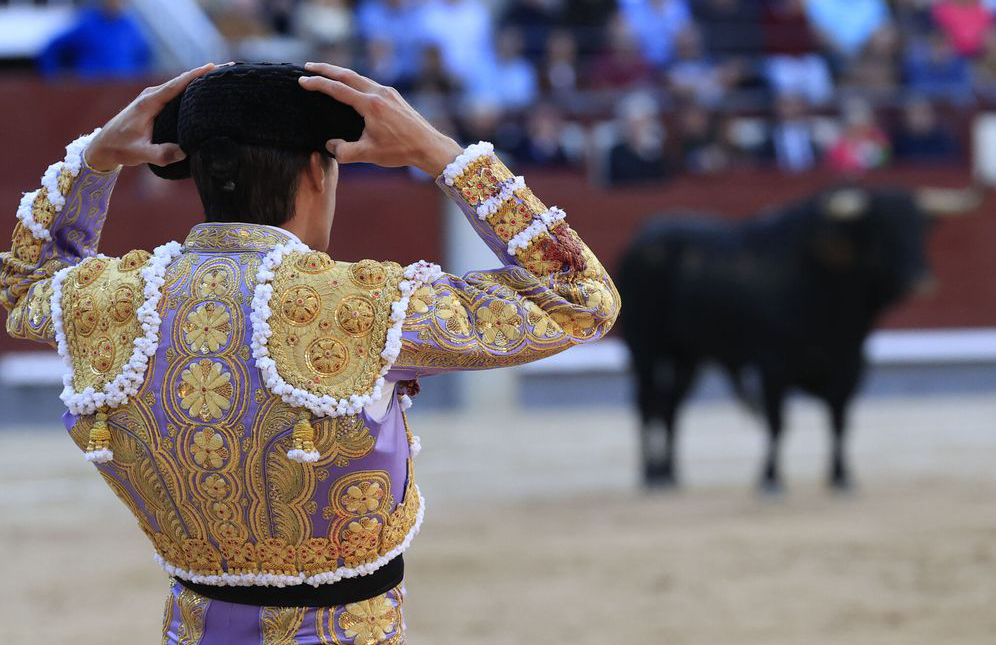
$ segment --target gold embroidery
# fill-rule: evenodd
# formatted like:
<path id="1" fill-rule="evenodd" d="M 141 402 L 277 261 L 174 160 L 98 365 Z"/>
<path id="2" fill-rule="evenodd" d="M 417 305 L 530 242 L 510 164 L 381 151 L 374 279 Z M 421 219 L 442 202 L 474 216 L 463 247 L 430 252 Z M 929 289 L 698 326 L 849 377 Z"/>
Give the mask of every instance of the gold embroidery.
<path id="1" fill-rule="evenodd" d="M 276 270 L 273 285 L 274 312 L 269 321 L 272 334 L 267 347 L 281 377 L 291 386 L 303 389 L 317 396 L 328 396 L 338 399 L 369 392 L 379 376 L 383 361 L 381 355 L 391 321 L 391 305 L 399 299 L 402 274 L 400 265 L 365 260 L 356 264 L 321 262 L 310 253 L 288 255 Z M 297 267 L 302 260 L 315 266 L 313 272 L 303 272 Z"/>
<path id="2" fill-rule="evenodd" d="M 382 266 L 378 262 L 371 260 L 361 260 L 350 267 L 349 276 L 356 285 L 368 289 L 372 289 L 384 285 L 387 280 L 387 273 Z"/>
<path id="3" fill-rule="evenodd" d="M 227 296 L 234 285 L 234 280 L 225 268 L 219 268 L 205 272 L 202 276 L 197 288 L 197 295 L 201 298 L 215 298 Z"/>
<path id="4" fill-rule="evenodd" d="M 139 249 L 130 251 L 121 257 L 118 261 L 118 270 L 123 273 L 134 271 L 144 266 L 151 256 L 150 252 Z"/>
<path id="5" fill-rule="evenodd" d="M 135 339 L 144 333 L 135 313 L 143 301 L 144 286 L 140 274 L 133 271 L 121 272 L 120 263 L 104 258 L 92 258 L 82 262 L 72 269 L 70 276 L 62 285 L 62 308 L 66 314 L 63 321 L 68 349 L 74 365 L 73 386 L 79 392 L 89 387 L 99 391 L 122 372 L 133 351 Z"/>
<path id="6" fill-rule="evenodd" d="M 195 462 L 201 467 L 217 469 L 221 467 L 224 461 L 228 456 L 228 452 L 224 445 L 223 438 L 211 428 L 205 428 L 194 435 L 191 450 Z"/>
<path id="7" fill-rule="evenodd" d="M 174 583 L 172 577 L 170 580 L 170 592 L 167 596 L 164 611 L 163 625 L 161 637 L 161 645 L 168 645 L 169 628 L 171 627 L 173 616 L 174 599 L 172 589 Z"/>
<path id="8" fill-rule="evenodd" d="M 499 192 L 501 184 L 513 178 L 512 174 L 504 164 L 495 162 L 490 158 L 486 157 L 471 164 L 468 168 L 457 180 L 454 186 L 466 202 L 475 206 Z"/>
<path id="9" fill-rule="evenodd" d="M 349 362 L 349 356 L 345 345 L 333 338 L 322 338 L 313 342 L 308 348 L 305 353 L 307 364 L 311 371 L 320 377 L 332 377 L 345 370 Z"/>
<path id="10" fill-rule="evenodd" d="M 375 310 L 373 305 L 367 297 L 359 295 L 354 295 L 343 299 L 336 311 L 336 319 L 341 329 L 351 336 L 361 337 L 367 335 L 373 327 L 375 320 Z"/>
<path id="11" fill-rule="evenodd" d="M 207 223 L 195 226 L 189 234 L 184 243 L 184 249 L 192 250 L 269 250 L 278 245 L 287 243 L 292 239 L 290 235 L 265 226 L 242 223 L 234 224 L 228 224 Z"/>
<path id="12" fill-rule="evenodd" d="M 466 307 L 450 292 L 446 291 L 437 301 L 435 312 L 436 317 L 442 320 L 446 330 L 456 336 L 468 336 L 470 333 L 470 320 Z"/>
<path id="13" fill-rule="evenodd" d="M 284 295 L 280 302 L 280 309 L 287 322 L 293 325 L 302 326 L 309 324 L 318 316 L 321 305 L 321 298 L 315 290 L 306 286 L 299 286 L 291 289 Z"/>
<path id="14" fill-rule="evenodd" d="M 180 405 L 184 410 L 188 410 L 191 417 L 207 421 L 222 417 L 224 411 L 231 407 L 230 398 L 232 394 L 231 373 L 224 370 L 221 364 L 207 359 L 203 359 L 185 369 L 181 376 L 181 382 L 178 391 L 181 398 Z"/>
<path id="15" fill-rule="evenodd" d="M 262 637 L 262 645 L 298 645 L 295 635 L 300 630 L 308 609 L 301 607 L 262 607 L 260 611 L 260 622 Z"/>
<path id="16" fill-rule="evenodd" d="M 362 514 L 367 513 L 376 512 L 381 505 L 385 495 L 384 491 L 378 482 L 363 482 L 358 485 L 353 485 L 348 487 L 341 501 L 346 510 L 352 513 Z"/>
<path id="17" fill-rule="evenodd" d="M 521 335 L 522 316 L 517 307 L 511 303 L 497 300 L 493 300 L 475 311 L 477 331 L 485 343 L 502 347 L 515 343 Z"/>
<path id="18" fill-rule="evenodd" d="M 308 273 L 322 273 L 333 266 L 334 262 L 327 254 L 319 252 L 311 252 L 303 254 L 297 261 L 296 265 L 298 269 Z"/>
<path id="19" fill-rule="evenodd" d="M 232 328 L 230 322 L 231 318 L 227 310 L 215 302 L 209 302 L 200 306 L 188 315 L 184 328 L 185 338 L 191 351 L 201 353 L 216 352 L 219 348 L 228 343 Z"/>
<path id="20" fill-rule="evenodd" d="M 381 522 L 377 519 L 372 517 L 365 517 L 349 522 L 340 537 L 341 543 L 341 554 L 346 567 L 355 567 L 372 560 L 377 556 L 380 539 Z"/>
<path id="21" fill-rule="evenodd" d="M 377 645 L 398 629 L 399 619 L 398 611 L 391 602 L 386 593 L 373 598 L 355 603 L 347 604 L 337 620 L 346 637 L 352 639 L 355 645 Z"/>
<path id="22" fill-rule="evenodd" d="M 180 611 L 180 623 L 177 634 L 178 640 L 178 645 L 198 645 L 203 637 L 205 629 L 205 614 L 211 600 L 185 588 L 180 593 L 177 599 L 177 604 Z"/>

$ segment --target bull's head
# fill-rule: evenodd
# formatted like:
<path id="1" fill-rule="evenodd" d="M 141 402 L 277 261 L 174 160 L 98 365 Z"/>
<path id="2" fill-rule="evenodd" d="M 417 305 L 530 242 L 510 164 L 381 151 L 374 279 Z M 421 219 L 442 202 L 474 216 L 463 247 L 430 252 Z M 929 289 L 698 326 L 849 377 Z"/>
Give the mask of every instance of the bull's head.
<path id="1" fill-rule="evenodd" d="M 926 237 L 930 220 L 973 210 L 981 203 L 981 194 L 974 190 L 921 189 L 915 192 L 899 190 L 871 189 L 849 186 L 827 191 L 817 201 L 819 215 L 811 240 L 816 264 L 833 279 L 860 289 L 882 305 L 893 302 L 907 293 L 933 283 L 926 257 Z"/>

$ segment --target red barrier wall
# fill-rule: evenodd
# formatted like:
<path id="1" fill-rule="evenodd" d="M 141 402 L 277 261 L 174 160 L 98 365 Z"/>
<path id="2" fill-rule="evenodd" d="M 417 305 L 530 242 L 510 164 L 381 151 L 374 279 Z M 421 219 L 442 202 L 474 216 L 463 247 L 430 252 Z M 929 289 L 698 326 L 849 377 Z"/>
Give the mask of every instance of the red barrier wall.
<path id="1" fill-rule="evenodd" d="M 664 185 L 612 191 L 593 186 L 577 173 L 528 172 L 529 183 L 544 202 L 566 208 L 572 223 L 610 270 L 641 221 L 652 213 L 674 210 L 714 211 L 736 218 L 806 195 L 836 181 L 826 173 L 792 177 L 759 170 L 714 177 L 686 177 Z M 7 225 L 12 229 L 20 192 L 33 189 L 47 165 L 61 157 L 64 144 L 102 123 L 141 89 L 141 84 L 95 85 L 79 83 L 46 84 L 30 78 L 0 79 L 0 201 L 6 205 Z M 347 261 L 367 257 L 410 262 L 416 259 L 442 260 L 440 195 L 430 183 L 413 181 L 403 172 L 383 173 L 349 169 L 342 179 L 331 251 L 333 256 Z M 996 241 L 995 202 L 990 198 L 977 214 L 937 225 L 930 242 L 930 256 L 940 287 L 932 296 L 912 300 L 887 317 L 885 326 L 906 328 L 929 327 L 996 326 L 996 256 L 991 249 Z M 141 168 L 124 172 L 116 190 L 102 250 L 114 256 L 132 248 L 148 248 L 182 236 L 200 217 L 199 203 L 191 182 L 165 182 Z M 869 185 L 918 185 L 961 186 L 969 180 L 964 168 L 895 169 L 878 173 L 866 179 Z M 0 351 L 31 348 L 30 344 L 13 341 L 0 334 Z"/>

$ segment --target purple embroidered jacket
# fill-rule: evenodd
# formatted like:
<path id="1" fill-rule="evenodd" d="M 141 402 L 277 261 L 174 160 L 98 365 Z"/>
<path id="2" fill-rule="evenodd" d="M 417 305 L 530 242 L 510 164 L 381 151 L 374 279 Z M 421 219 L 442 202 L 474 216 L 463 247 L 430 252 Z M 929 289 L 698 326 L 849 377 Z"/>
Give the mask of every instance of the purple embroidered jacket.
<path id="1" fill-rule="evenodd" d="M 243 223 L 197 225 L 183 242 L 110 259 L 95 253 L 117 172 L 97 173 L 81 161 L 86 138 L 68 147 L 66 160 L 50 167 L 39 190 L 24 196 L 10 251 L 1 255 L 0 299 L 8 312 L 8 333 L 55 345 L 67 361 L 66 422 L 72 437 L 137 519 L 165 569 L 175 576 L 206 584 L 322 584 L 372 572 L 406 549 L 422 520 L 423 502 L 414 481 L 411 456 L 418 440 L 409 432 L 403 409 L 409 402 L 405 381 L 445 371 L 499 367 L 533 361 L 605 335 L 618 314 L 621 301 L 608 275 L 556 208 L 547 208 L 482 143 L 467 149 L 437 181 L 506 266 L 456 277 L 423 262 L 405 268 L 390 262 L 341 263 L 302 245 L 284 230 Z"/>

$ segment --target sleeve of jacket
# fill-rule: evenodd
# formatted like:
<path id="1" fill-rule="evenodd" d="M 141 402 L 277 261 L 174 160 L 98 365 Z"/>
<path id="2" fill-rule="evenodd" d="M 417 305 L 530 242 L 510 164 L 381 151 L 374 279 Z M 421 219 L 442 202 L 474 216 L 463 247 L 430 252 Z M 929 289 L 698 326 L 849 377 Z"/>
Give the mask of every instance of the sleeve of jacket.
<path id="1" fill-rule="evenodd" d="M 10 250 L 0 254 L 0 303 L 7 312 L 7 331 L 13 337 L 40 341 L 54 346 L 55 340 L 50 303 L 53 289 L 52 278 L 58 271 L 95 255 L 110 199 L 119 171 L 99 172 L 89 168 L 82 155 L 95 133 L 77 139 L 68 146 L 65 159 L 50 166 L 43 175 L 40 188 L 25 194 L 20 202 Z"/>
<path id="2" fill-rule="evenodd" d="M 531 362 L 604 336 L 617 318 L 621 306 L 619 294 L 605 269 L 567 222 L 563 210 L 547 207 L 494 155 L 492 146 L 484 142 L 468 147 L 437 179 L 438 186 L 462 208 L 470 223 L 505 266 L 501 269 L 471 272 L 461 277 L 439 272 L 413 293 L 402 329 L 401 352 L 393 368 L 395 378 L 407 378 L 455 370 L 489 369 Z"/>

